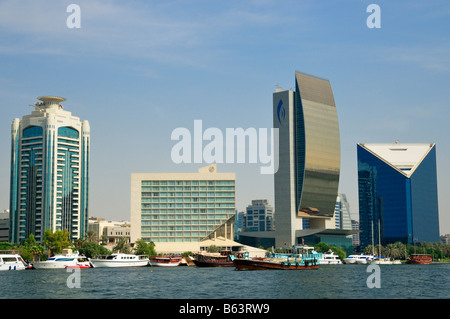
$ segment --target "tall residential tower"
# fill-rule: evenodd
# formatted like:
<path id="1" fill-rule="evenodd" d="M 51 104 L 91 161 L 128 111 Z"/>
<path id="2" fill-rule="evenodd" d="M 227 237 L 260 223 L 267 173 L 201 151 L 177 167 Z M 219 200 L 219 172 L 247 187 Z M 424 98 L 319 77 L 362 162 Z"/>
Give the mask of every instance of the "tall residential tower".
<path id="1" fill-rule="evenodd" d="M 82 121 L 63 109 L 60 103 L 66 100 L 64 98 L 53 96 L 44 96 L 37 99 L 41 101 L 34 104 L 35 110 L 28 115 L 23 116 L 22 120 L 15 118 L 12 123 L 11 134 L 12 140 L 11 161 L 10 198 L 10 241 L 16 243 L 20 242 L 33 234 L 38 242 L 42 242 L 45 230 L 65 230 L 70 232 L 71 239 L 83 238 L 88 225 L 88 180 L 89 164 L 90 130 L 88 121 Z"/>

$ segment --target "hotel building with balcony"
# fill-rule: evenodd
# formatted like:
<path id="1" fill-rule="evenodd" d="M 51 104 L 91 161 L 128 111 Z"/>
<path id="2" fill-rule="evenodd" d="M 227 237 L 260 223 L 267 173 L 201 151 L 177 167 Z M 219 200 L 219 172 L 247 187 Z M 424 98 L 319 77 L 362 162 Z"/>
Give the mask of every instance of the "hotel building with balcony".
<path id="1" fill-rule="evenodd" d="M 63 110 L 61 103 L 66 100 L 60 97 L 52 96 L 44 96 L 37 99 L 41 101 L 32 106 L 36 109 L 21 119 L 15 118 L 12 123 L 11 132 L 11 164 L 10 187 L 10 242 L 18 243 L 27 238 L 32 234 L 38 242 L 42 242 L 44 233 L 48 228 L 52 231 L 63 230 L 70 232 L 70 240 L 84 238 L 88 222 L 88 182 L 90 138 L 90 127 L 88 121 L 80 121 L 79 117 L 73 116 L 70 111 Z"/>

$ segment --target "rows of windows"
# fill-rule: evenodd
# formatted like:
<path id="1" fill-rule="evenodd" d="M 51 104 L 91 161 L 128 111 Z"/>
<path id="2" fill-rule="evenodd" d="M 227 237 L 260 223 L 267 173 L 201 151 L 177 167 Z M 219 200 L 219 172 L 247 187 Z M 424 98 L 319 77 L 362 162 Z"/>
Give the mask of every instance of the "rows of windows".
<path id="1" fill-rule="evenodd" d="M 155 181 L 142 181 L 141 184 L 143 186 L 158 186 L 177 185 L 177 186 L 206 185 L 212 186 L 217 185 L 235 185 L 235 181 L 233 180 L 201 180 L 197 181 L 197 180 L 176 181 L 172 180 L 168 181 L 157 180 Z"/>
<path id="2" fill-rule="evenodd" d="M 178 192 L 203 191 L 227 191 L 231 192 L 235 190 L 235 186 L 151 186 L 153 187 L 146 186 L 142 186 L 142 191 L 145 192 L 167 192 L 165 191 L 174 192 Z"/>
<path id="3" fill-rule="evenodd" d="M 214 219 L 218 219 L 223 220 L 227 219 L 227 215 L 225 214 L 220 214 L 214 215 L 216 214 L 206 215 L 199 215 L 193 214 L 195 215 L 143 215 L 142 218 L 142 224 L 145 224 L 145 220 L 169 220 L 169 224 L 170 224 L 170 220 L 184 220 L 183 224 L 190 224 L 199 223 L 198 219 L 199 220 Z M 150 224 L 149 222 L 148 225 Z"/>
<path id="4" fill-rule="evenodd" d="M 141 202 L 144 203 L 175 203 L 208 202 L 234 202 L 235 198 L 233 197 L 217 197 L 219 198 L 209 197 L 211 198 L 203 197 L 169 197 L 165 198 L 161 197 L 162 198 L 142 198 Z"/>
<path id="5" fill-rule="evenodd" d="M 192 203 L 154 203 L 150 204 L 150 203 L 141 204 L 141 208 L 143 209 L 158 208 L 226 208 L 226 207 L 230 208 L 235 206 L 234 202 L 232 203 L 220 203 L 214 202 L 216 203 L 198 203 L 200 204 Z"/>
<path id="6" fill-rule="evenodd" d="M 159 180 L 157 181 L 141 181 L 141 237 L 145 240 L 159 242 L 187 242 L 200 241 L 235 213 L 235 180 Z"/>
<path id="7" fill-rule="evenodd" d="M 159 237 L 161 238 L 155 237 L 151 237 L 147 234 L 143 234 L 143 235 L 142 239 L 147 242 L 153 241 L 156 242 L 196 242 L 201 240 L 206 236 L 206 232 L 205 235 L 201 235 L 200 237 L 173 237 L 175 236 L 169 237 Z"/>

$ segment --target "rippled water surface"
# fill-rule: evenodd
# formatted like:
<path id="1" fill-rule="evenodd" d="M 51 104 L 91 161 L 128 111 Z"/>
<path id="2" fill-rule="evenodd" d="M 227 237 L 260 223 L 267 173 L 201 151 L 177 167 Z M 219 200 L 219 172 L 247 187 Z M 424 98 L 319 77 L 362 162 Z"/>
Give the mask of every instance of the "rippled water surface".
<path id="1" fill-rule="evenodd" d="M 325 265 L 316 270 L 237 271 L 233 268 L 212 268 L 184 267 L 166 268 L 162 267 L 118 268 L 95 268 L 70 271 L 64 269 L 54 270 L 0 271 L 0 298 L 5 299 L 156 299 L 320 299 L 328 298 L 337 299 L 372 299 L 376 298 L 391 299 L 395 298 L 406 299 L 450 299 L 450 264 L 433 264 L 431 265 L 380 265 L 379 280 L 380 288 L 369 288 L 367 282 L 373 283 L 375 272 L 368 272 L 368 267 L 363 265 Z"/>

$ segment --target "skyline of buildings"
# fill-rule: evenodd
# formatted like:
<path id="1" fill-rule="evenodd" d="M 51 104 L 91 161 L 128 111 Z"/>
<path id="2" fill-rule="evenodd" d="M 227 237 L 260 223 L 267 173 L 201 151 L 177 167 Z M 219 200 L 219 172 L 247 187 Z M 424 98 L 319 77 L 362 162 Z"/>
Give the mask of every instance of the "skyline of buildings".
<path id="1" fill-rule="evenodd" d="M 344 194 L 338 194 L 340 153 L 339 128 L 332 90 L 328 80 L 296 71 L 295 76 L 296 91 L 277 89 L 273 94 L 273 117 L 274 127 L 280 130 L 279 153 L 279 169 L 274 178 L 275 207 L 277 227 L 273 228 L 274 210 L 264 211 L 264 226 L 258 216 L 258 227 L 250 228 L 247 219 L 245 229 L 242 238 L 255 236 L 278 247 L 303 243 L 305 239 L 311 243 L 324 239 L 349 248 L 349 241 L 353 233 L 347 201 Z M 87 204 L 90 132 L 88 121 L 82 121 L 62 109 L 63 98 L 52 96 L 38 97 L 43 102 L 34 104 L 36 110 L 20 119 L 14 119 L 12 124 L 11 175 L 11 242 L 18 242 L 25 239 L 32 233 L 41 242 L 44 230 L 67 229 L 71 234 L 71 239 L 83 238 L 87 228 L 88 212 Z M 233 238 L 233 226 L 227 227 L 236 212 L 235 173 L 217 173 L 217 166 L 213 164 L 199 169 L 199 173 L 132 173 L 131 178 L 131 242 L 139 239 L 161 243 L 199 242 L 211 236 L 215 230 L 223 226 L 225 237 Z M 433 229 L 437 225 L 437 235 L 428 236 L 425 228 L 415 227 L 415 233 L 410 232 L 412 221 L 408 220 L 409 240 L 420 242 L 421 238 L 439 240 L 439 226 L 436 190 L 427 192 L 428 197 L 435 195 L 435 221 L 425 220 L 423 213 L 408 213 L 417 223 L 422 217 Z M 420 144 L 420 150 L 414 149 L 415 162 L 397 163 L 398 159 L 382 152 L 383 156 L 394 160 L 390 165 L 409 178 L 419 165 L 420 152 L 425 147 Z M 384 215 L 378 211 L 363 212 L 360 208 L 360 225 L 365 235 L 360 238 L 363 245 L 368 245 L 369 223 L 361 220 L 370 216 L 371 224 Z M 437 187 L 435 145 L 430 143 L 431 164 L 427 164 L 434 174 L 429 181 L 421 175 L 420 182 Z M 375 187 L 368 185 L 362 193 L 367 197 L 363 200 L 368 208 L 377 195 L 369 196 Z M 417 200 L 407 199 L 409 208 L 423 206 L 427 196 Z M 396 156 L 414 147 L 401 145 L 395 149 Z M 358 144 L 358 161 L 361 147 L 369 145 L 372 153 L 377 144 Z M 253 210 L 246 217 L 256 218 Z M 358 169 L 363 175 L 369 170 Z M 393 235 L 399 229 L 390 230 Z M 378 209 L 374 203 L 371 209 Z"/>
<path id="2" fill-rule="evenodd" d="M 398 241 L 409 244 L 439 241 L 439 221 L 436 162 L 436 145 L 432 143 L 361 143 L 357 145 L 360 230 L 362 230 L 360 235 L 361 247 L 380 241 L 382 245 Z"/>
<path id="3" fill-rule="evenodd" d="M 38 242 L 42 242 L 45 230 L 69 230 L 72 241 L 84 237 L 88 222 L 88 190 L 90 135 L 90 126 L 87 120 L 80 121 L 79 117 L 74 116 L 68 111 L 63 110 L 61 103 L 66 99 L 56 96 L 41 96 L 34 105 L 35 110 L 19 119 L 13 119 L 11 127 L 10 223 L 10 241 L 17 243 L 27 238 L 32 233 Z"/>

